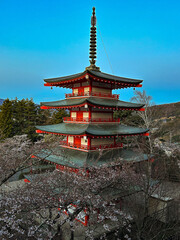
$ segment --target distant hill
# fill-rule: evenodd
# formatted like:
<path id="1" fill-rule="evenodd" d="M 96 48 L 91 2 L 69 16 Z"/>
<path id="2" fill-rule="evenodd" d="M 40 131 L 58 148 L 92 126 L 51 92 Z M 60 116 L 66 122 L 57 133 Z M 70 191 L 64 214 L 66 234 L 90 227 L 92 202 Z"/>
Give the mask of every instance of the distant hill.
<path id="1" fill-rule="evenodd" d="M 166 141 L 179 142 L 180 144 L 180 102 L 176 102 L 178 103 L 164 104 L 160 105 L 156 105 L 152 107 L 154 111 L 154 119 L 156 120 L 158 127 L 157 136 L 159 136 Z"/>
<path id="2" fill-rule="evenodd" d="M 0 105 L 2 105 L 4 100 L 5 99 L 0 99 Z"/>
<path id="3" fill-rule="evenodd" d="M 168 118 L 173 116 L 177 117 L 180 116 L 180 102 L 175 103 L 165 104 L 160 105 L 156 105 L 151 108 L 154 108 L 155 112 L 154 117 L 156 119 L 164 118 Z"/>

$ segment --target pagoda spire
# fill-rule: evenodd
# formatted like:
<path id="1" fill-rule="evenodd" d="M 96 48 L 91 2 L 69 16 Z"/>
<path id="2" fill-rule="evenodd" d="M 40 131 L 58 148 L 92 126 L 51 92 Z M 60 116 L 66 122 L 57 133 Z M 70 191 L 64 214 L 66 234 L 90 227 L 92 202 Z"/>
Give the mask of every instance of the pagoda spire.
<path id="1" fill-rule="evenodd" d="M 91 18 L 91 22 L 90 35 L 90 47 L 89 56 L 90 66 L 85 69 L 87 70 L 91 70 L 100 71 L 100 68 L 95 65 L 96 61 L 96 20 L 95 11 L 95 7 L 93 7 L 93 9 L 91 10 L 93 10 Z"/>

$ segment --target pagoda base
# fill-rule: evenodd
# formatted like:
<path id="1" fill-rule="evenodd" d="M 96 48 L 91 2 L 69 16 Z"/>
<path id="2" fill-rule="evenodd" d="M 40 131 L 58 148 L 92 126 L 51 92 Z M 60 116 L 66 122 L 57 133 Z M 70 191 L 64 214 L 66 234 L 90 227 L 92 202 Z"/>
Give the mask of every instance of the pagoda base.
<path id="1" fill-rule="evenodd" d="M 118 149 L 90 151 L 91 152 L 79 151 L 74 149 L 70 149 L 61 147 L 57 147 L 59 148 L 54 149 L 53 152 L 44 149 L 39 153 L 32 157 L 34 157 L 49 162 L 56 165 L 64 166 L 76 169 L 87 169 L 94 166 L 101 167 L 106 166 L 110 167 L 111 166 L 120 165 L 124 162 L 129 163 L 135 163 L 149 160 L 147 155 L 142 153 L 136 152 L 130 149 L 126 149 L 118 148 Z"/>

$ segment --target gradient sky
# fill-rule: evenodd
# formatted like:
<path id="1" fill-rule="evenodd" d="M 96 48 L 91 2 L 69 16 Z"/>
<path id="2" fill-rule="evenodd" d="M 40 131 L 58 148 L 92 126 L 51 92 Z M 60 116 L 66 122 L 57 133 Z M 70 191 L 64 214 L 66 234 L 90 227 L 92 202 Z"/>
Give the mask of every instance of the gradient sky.
<path id="1" fill-rule="evenodd" d="M 25 98 L 33 98 L 36 103 L 43 101 L 47 101 L 63 99 L 65 92 L 70 92 L 70 90 L 58 88 L 51 89 L 43 86 L 43 78 L 56 77 L 78 73 L 83 71 L 89 64 L 88 54 L 89 48 L 90 20 L 93 5 L 95 6 L 98 25 L 97 56 L 97 64 L 103 72 L 120 76 L 143 79 L 143 88 L 138 88 L 138 90 L 146 90 L 147 94 L 152 96 L 156 104 L 168 103 L 180 101 L 180 0 L 135 0 L 114 0 L 110 1 L 104 0 L 78 0 L 74 1 L 56 0 L 0 0 L 0 98 L 20 99 Z M 120 93 L 120 99 L 128 101 L 133 95 L 133 89 L 115 91 L 115 93 Z M 112 66 L 112 70 L 109 64 L 100 35 L 100 32 Z"/>

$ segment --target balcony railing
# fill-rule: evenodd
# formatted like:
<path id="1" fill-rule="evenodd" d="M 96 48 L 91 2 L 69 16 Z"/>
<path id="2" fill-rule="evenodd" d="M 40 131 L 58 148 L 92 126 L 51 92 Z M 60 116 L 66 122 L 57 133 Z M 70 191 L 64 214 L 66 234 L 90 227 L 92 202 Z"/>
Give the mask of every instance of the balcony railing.
<path id="1" fill-rule="evenodd" d="M 81 96 L 88 96 L 103 97 L 108 98 L 119 99 L 119 94 L 110 94 L 106 93 L 92 92 L 84 92 L 80 93 L 75 93 L 65 94 L 66 98 L 76 97 Z"/>
<path id="2" fill-rule="evenodd" d="M 64 122 L 82 122 L 87 123 L 92 122 L 90 123 L 95 122 L 107 122 L 105 123 L 110 122 L 115 122 L 119 123 L 120 121 L 120 119 L 104 118 L 92 118 L 94 119 L 90 118 L 85 118 L 69 117 L 65 117 L 63 118 Z"/>
<path id="3" fill-rule="evenodd" d="M 123 147 L 123 144 L 121 143 L 117 143 L 115 144 L 110 144 L 106 145 L 108 144 L 95 145 L 91 146 L 91 150 L 102 149 L 114 148 L 119 147 L 117 148 L 122 147 Z"/>
<path id="4" fill-rule="evenodd" d="M 115 147 L 122 148 L 123 146 L 123 144 L 122 143 L 110 144 L 102 144 L 90 146 L 81 144 L 69 143 L 66 142 L 68 141 L 60 141 L 60 145 L 62 146 L 75 148 L 79 149 L 90 150 L 107 149 L 112 148 L 117 148 Z"/>

